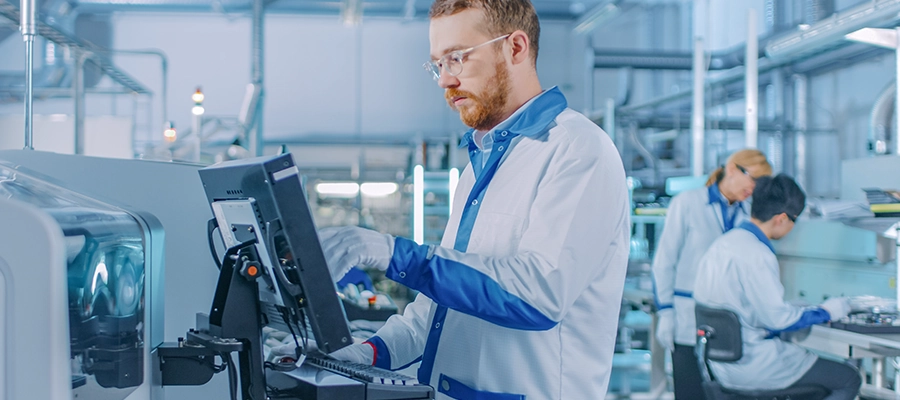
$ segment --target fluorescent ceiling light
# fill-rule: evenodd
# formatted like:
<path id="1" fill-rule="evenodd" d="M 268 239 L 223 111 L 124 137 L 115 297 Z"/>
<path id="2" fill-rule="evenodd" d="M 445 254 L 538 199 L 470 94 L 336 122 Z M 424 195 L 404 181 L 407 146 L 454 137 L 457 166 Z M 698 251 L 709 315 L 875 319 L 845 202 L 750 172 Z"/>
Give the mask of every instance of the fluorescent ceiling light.
<path id="1" fill-rule="evenodd" d="M 898 35 L 896 29 L 864 28 L 848 34 L 844 36 L 848 40 L 868 44 L 884 48 L 895 49 L 898 47 Z"/>
<path id="2" fill-rule="evenodd" d="M 363 14 L 363 0 L 342 0 L 341 7 L 340 17 L 345 26 L 356 26 L 361 22 Z"/>
<path id="3" fill-rule="evenodd" d="M 398 189 L 398 184 L 393 182 L 367 182 L 360 185 L 360 190 L 363 196 L 372 197 L 385 197 L 395 193 Z"/>
<path id="4" fill-rule="evenodd" d="M 449 171 L 449 182 L 448 186 L 449 194 L 449 208 L 448 212 L 452 213 L 453 204 L 454 200 L 455 192 L 458 185 L 459 175 L 459 170 L 456 168 L 451 168 Z"/>
<path id="5" fill-rule="evenodd" d="M 585 34 L 591 32 L 602 24 L 616 16 L 621 11 L 619 7 L 612 3 L 605 3 L 597 6 L 583 15 L 576 21 L 576 25 L 573 29 L 574 32 L 578 34 Z"/>
<path id="6" fill-rule="evenodd" d="M 344 197 L 348 198 L 355 197 L 359 191 L 359 185 L 354 182 L 323 182 L 316 184 L 315 189 L 318 194 L 325 197 Z"/>
<path id="7" fill-rule="evenodd" d="M 424 244 L 424 169 L 422 165 L 415 165 L 413 173 L 413 231 L 414 241 L 419 244 Z"/>

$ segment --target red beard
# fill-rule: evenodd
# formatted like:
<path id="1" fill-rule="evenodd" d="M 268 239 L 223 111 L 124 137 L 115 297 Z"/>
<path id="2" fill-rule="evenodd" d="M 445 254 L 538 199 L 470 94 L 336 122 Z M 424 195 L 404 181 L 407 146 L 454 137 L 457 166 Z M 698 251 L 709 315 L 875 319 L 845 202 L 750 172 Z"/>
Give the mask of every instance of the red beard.
<path id="1" fill-rule="evenodd" d="M 460 111 L 460 118 L 465 125 L 480 131 L 487 131 L 500 123 L 508 98 L 510 84 L 509 79 L 509 72 L 504 62 L 500 61 L 495 67 L 495 75 L 488 80 L 485 90 L 479 95 L 454 88 L 450 88 L 445 91 L 445 98 L 452 109 Z M 453 98 L 464 97 L 474 104 L 460 107 L 456 107 L 453 102 Z"/>

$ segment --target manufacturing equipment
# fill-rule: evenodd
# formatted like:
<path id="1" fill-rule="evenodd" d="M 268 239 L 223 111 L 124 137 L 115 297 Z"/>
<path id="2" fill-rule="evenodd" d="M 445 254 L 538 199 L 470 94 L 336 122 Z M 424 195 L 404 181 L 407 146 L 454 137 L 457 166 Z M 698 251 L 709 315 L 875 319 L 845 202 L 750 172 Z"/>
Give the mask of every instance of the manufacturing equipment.
<path id="1" fill-rule="evenodd" d="M 161 266 L 162 230 L 158 220 L 150 214 L 125 210 L 76 193 L 52 183 L 51 179 L 4 162 L 0 167 L 0 218 L 7 228 L 0 241 L 0 314 L 0 399 L 53 398 L 125 399 L 134 392 L 139 397 L 148 398 L 151 383 L 150 350 L 152 344 L 147 326 L 155 322 L 147 308 L 153 302 L 146 283 L 151 272 Z"/>
<path id="2" fill-rule="evenodd" d="M 297 169 L 290 154 L 225 162 L 201 170 L 200 175 L 215 218 L 209 221 L 210 249 L 217 260 L 216 247 L 212 235 L 218 229 L 226 250 L 222 256 L 219 279 L 209 314 L 197 314 L 197 328 L 188 331 L 184 341 L 164 345 L 159 351 L 163 385 L 203 385 L 220 369 L 209 360 L 220 357 L 229 371 L 232 399 L 237 398 L 237 375 L 230 353 L 239 353 L 240 377 L 240 399 L 273 397 L 313 400 L 320 399 L 433 399 L 433 389 L 409 377 L 366 365 L 330 360 L 307 345 L 310 333 L 315 339 L 317 349 L 329 354 L 353 343 L 345 313 L 325 261 Z M 297 346 L 295 356 L 276 363 L 265 362 L 263 350 L 263 325 L 291 332 Z"/>

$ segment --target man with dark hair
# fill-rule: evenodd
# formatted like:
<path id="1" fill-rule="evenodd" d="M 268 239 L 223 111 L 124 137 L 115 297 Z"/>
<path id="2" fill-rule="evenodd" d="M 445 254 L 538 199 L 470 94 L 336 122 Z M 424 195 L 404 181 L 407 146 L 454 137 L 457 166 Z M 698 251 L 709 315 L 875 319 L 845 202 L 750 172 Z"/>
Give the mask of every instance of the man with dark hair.
<path id="1" fill-rule="evenodd" d="M 622 160 L 609 137 L 586 117 L 568 108 L 566 99 L 557 87 L 543 91 L 535 69 L 539 31 L 537 15 L 529 0 L 438 0 L 432 5 L 430 31 L 431 59 L 423 67 L 445 91 L 445 99 L 471 129 L 463 138 L 471 161 L 460 177 L 451 214 L 440 246 L 425 245 L 356 227 L 322 229 L 319 233 L 332 274 L 339 279 L 352 265 L 384 270 L 387 277 L 421 292 L 401 316 L 394 316 L 369 340 L 334 353 L 334 357 L 396 370 L 420 360 L 418 381 L 435 386 L 438 399 L 603 399 L 609 381 L 629 247 L 629 207 Z"/>
<path id="2" fill-rule="evenodd" d="M 819 358 L 805 349 L 777 337 L 778 333 L 802 329 L 817 324 L 845 317 L 851 311 L 847 298 L 830 298 L 817 307 L 802 307 L 790 305 L 783 300 L 784 288 L 780 281 L 779 266 L 770 240 L 780 239 L 789 233 L 805 206 L 805 195 L 793 179 L 783 174 L 758 179 L 752 197 L 751 220 L 717 239 L 702 258 L 699 265 L 694 290 L 694 298 L 697 304 L 733 311 L 738 315 L 742 326 L 743 356 L 738 361 L 730 363 L 711 362 L 711 370 L 716 379 L 726 388 L 738 390 L 780 389 L 795 385 L 819 385 L 831 391 L 828 400 L 853 399 L 857 395 L 861 382 L 858 370 L 850 365 Z"/>

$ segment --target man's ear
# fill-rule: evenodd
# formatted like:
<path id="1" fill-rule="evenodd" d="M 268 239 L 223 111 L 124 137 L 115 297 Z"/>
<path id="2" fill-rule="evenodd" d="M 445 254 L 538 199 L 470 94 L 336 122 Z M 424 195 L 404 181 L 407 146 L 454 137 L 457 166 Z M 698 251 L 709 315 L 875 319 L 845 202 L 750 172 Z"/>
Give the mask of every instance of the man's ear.
<path id="1" fill-rule="evenodd" d="M 785 211 L 784 212 L 779 214 L 775 217 L 779 218 L 779 224 L 785 224 L 789 222 L 789 218 Z"/>
<path id="2" fill-rule="evenodd" d="M 509 42 L 511 50 L 511 62 L 515 65 L 524 62 L 530 62 L 531 55 L 530 54 L 530 41 L 526 33 L 520 30 L 517 30 L 510 34 L 510 37 L 506 40 Z"/>

